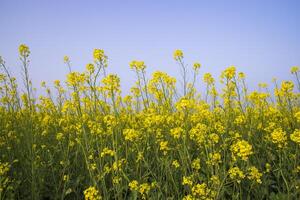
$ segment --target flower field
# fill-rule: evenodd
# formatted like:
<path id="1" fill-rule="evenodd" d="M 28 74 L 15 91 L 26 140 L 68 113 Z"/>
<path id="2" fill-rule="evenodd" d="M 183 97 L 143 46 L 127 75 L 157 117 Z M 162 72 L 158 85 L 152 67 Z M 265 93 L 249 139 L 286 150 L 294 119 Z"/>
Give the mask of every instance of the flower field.
<path id="1" fill-rule="evenodd" d="M 291 80 L 280 82 L 274 79 L 272 89 L 262 82 L 256 90 L 247 87 L 245 74 L 239 71 L 233 66 L 227 67 L 216 79 L 209 73 L 201 74 L 201 63 L 186 65 L 183 52 L 175 49 L 173 56 L 182 77 L 178 80 L 161 71 L 154 72 L 150 77 L 146 73 L 146 64 L 142 61 L 132 61 L 128 67 L 136 77 L 135 85 L 131 87 L 130 94 L 121 94 L 120 79 L 117 74 L 108 74 L 108 57 L 102 49 L 95 49 L 93 54 L 94 62 L 86 65 L 85 72 L 74 72 L 70 60 L 66 55 L 64 61 L 69 71 L 65 81 L 54 80 L 53 87 L 44 82 L 40 85 L 45 91 L 45 95 L 37 96 L 30 77 L 30 49 L 25 45 L 20 45 L 19 54 L 24 85 L 19 87 L 4 60 L 0 58 L 0 199 L 84 199 L 88 200 L 109 199 L 205 199 L 209 200 L 220 199 L 300 199 L 300 72 L 298 67 L 291 67 Z M 196 90 L 200 86 L 207 88 L 203 94 Z M 216 87 L 216 81 L 221 81 L 222 88 Z"/>

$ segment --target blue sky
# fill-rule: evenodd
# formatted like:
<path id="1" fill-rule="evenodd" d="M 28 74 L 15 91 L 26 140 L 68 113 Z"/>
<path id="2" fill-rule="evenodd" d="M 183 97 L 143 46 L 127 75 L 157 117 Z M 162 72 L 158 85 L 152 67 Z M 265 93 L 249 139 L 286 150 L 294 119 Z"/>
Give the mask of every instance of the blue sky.
<path id="1" fill-rule="evenodd" d="M 191 64 L 196 61 L 202 64 L 200 76 L 209 71 L 218 78 L 222 70 L 231 65 L 235 65 L 239 70 L 246 73 L 248 85 L 252 88 L 260 82 L 266 82 L 271 83 L 273 77 L 283 80 L 292 78 L 289 72 L 291 66 L 300 65 L 300 1 L 282 0 L 251 0 L 246 1 L 238 0 L 208 0 L 188 1 L 166 0 L 136 1 L 124 0 L 120 1 L 62 0 L 25 0 L 0 0 L 0 53 L 15 76 L 19 76 L 21 72 L 18 57 L 18 45 L 25 42 L 30 48 L 32 53 L 30 71 L 34 84 L 39 87 L 41 80 L 51 82 L 56 79 L 63 80 L 68 70 L 63 62 L 63 56 L 68 55 L 71 59 L 74 70 L 83 71 L 86 64 L 92 61 L 92 53 L 94 48 L 104 49 L 109 58 L 109 72 L 118 74 L 121 78 L 121 84 L 126 93 L 133 83 L 135 75 L 129 68 L 129 62 L 134 59 L 144 60 L 147 65 L 147 72 L 149 77 L 154 70 L 164 71 L 175 77 L 179 77 L 179 69 L 172 57 L 174 49 L 183 49 L 185 56 L 185 62 Z"/>

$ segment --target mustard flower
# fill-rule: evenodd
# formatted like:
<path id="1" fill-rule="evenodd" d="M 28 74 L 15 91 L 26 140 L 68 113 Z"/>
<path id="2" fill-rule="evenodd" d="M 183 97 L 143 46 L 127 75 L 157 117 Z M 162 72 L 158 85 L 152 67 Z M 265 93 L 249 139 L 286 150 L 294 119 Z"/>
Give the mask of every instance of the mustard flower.
<path id="1" fill-rule="evenodd" d="M 291 140 L 299 145 L 300 145 L 300 130 L 298 129 L 294 130 L 294 131 L 290 136 L 290 138 Z"/>
<path id="2" fill-rule="evenodd" d="M 176 139 L 179 139 L 183 133 L 184 131 L 181 127 L 177 127 L 175 128 L 174 128 L 170 130 L 170 134 Z"/>
<path id="3" fill-rule="evenodd" d="M 107 56 L 105 54 L 103 49 L 94 49 L 93 56 L 95 62 L 100 62 L 105 63 L 107 60 Z"/>
<path id="4" fill-rule="evenodd" d="M 113 157 L 115 155 L 115 151 L 112 150 L 106 147 L 102 150 L 102 151 L 100 155 L 101 158 L 106 157 L 104 156 L 108 155 Z"/>
<path id="5" fill-rule="evenodd" d="M 174 51 L 173 56 L 175 60 L 181 60 L 183 57 L 183 52 L 180 50 L 178 49 Z"/>
<path id="6" fill-rule="evenodd" d="M 24 57 L 28 57 L 30 54 L 30 52 L 29 47 L 24 44 L 21 44 L 19 47 L 19 52 L 20 56 Z"/>
<path id="7" fill-rule="evenodd" d="M 182 185 L 192 186 L 193 184 L 192 177 L 190 176 L 184 176 L 182 181 Z"/>
<path id="8" fill-rule="evenodd" d="M 139 187 L 139 184 L 137 180 L 134 180 L 130 182 L 129 185 L 130 190 L 135 191 L 137 191 Z"/>
<path id="9" fill-rule="evenodd" d="M 213 84 L 214 83 L 214 79 L 210 73 L 205 73 L 203 77 L 203 81 L 209 85 Z"/>
<path id="10" fill-rule="evenodd" d="M 195 71 L 199 69 L 200 69 L 201 65 L 201 64 L 196 62 L 196 63 L 193 64 L 193 68 Z"/>
<path id="11" fill-rule="evenodd" d="M 240 181 L 245 178 L 245 176 L 243 172 L 244 171 L 241 171 L 239 167 L 233 167 L 229 169 L 228 174 L 229 172 L 229 177 L 233 180 L 238 182 L 238 183 L 242 182 Z"/>
<path id="12" fill-rule="evenodd" d="M 68 56 L 64 56 L 63 61 L 64 59 L 64 63 L 69 63 L 70 61 L 69 57 Z"/>
<path id="13" fill-rule="evenodd" d="M 222 73 L 221 77 L 224 78 L 228 79 L 228 80 L 232 79 L 235 75 L 236 74 L 236 70 L 235 66 L 231 66 L 227 68 L 222 72 Z"/>
<path id="14" fill-rule="evenodd" d="M 139 132 L 133 129 L 125 129 L 123 130 L 123 134 L 124 136 L 126 141 L 128 141 L 132 142 L 138 139 L 140 135 Z"/>
<path id="15" fill-rule="evenodd" d="M 92 74 L 92 72 L 93 74 L 95 70 L 95 66 L 91 63 L 90 63 L 86 65 L 86 68 L 88 72 Z"/>
<path id="16" fill-rule="evenodd" d="M 5 174 L 7 174 L 8 170 L 9 172 L 10 167 L 9 163 L 5 162 L 5 163 L 0 162 L 0 177 L 5 176 Z"/>
<path id="17" fill-rule="evenodd" d="M 84 191 L 84 196 L 85 200 L 101 200 L 101 197 L 98 190 L 94 187 L 90 187 L 85 190 Z"/>
<path id="18" fill-rule="evenodd" d="M 192 161 L 192 169 L 197 170 L 199 170 L 201 168 L 200 163 L 200 159 L 198 158 Z"/>
<path id="19" fill-rule="evenodd" d="M 179 160 L 175 160 L 172 162 L 172 166 L 176 169 L 180 167 L 180 165 L 178 161 Z"/>
<path id="20" fill-rule="evenodd" d="M 142 196 L 142 199 L 146 199 L 146 197 L 148 194 L 151 188 L 151 186 L 147 183 L 142 183 L 139 187 L 139 192 Z"/>
<path id="21" fill-rule="evenodd" d="M 286 132 L 281 129 L 283 128 L 278 128 L 274 130 L 271 134 L 271 141 L 275 144 L 280 148 L 281 148 L 285 147 L 287 143 L 287 139 Z"/>
<path id="22" fill-rule="evenodd" d="M 260 184 L 262 183 L 261 179 L 262 175 L 256 167 L 253 166 L 248 169 L 249 172 L 247 173 L 249 173 L 247 177 L 248 177 L 249 180 L 253 180 L 257 182 L 259 184 Z"/>
<path id="23" fill-rule="evenodd" d="M 163 153 L 165 156 L 166 154 L 169 149 L 168 145 L 168 141 L 161 141 L 160 144 L 160 150 L 164 152 Z"/>
<path id="24" fill-rule="evenodd" d="M 247 161 L 249 156 L 252 154 L 253 154 L 252 147 L 247 141 L 243 140 L 238 140 L 237 142 L 232 145 L 231 146 L 231 150 L 233 155 L 233 159 L 236 160 L 236 156 L 240 158 L 245 161 Z"/>
<path id="25" fill-rule="evenodd" d="M 134 69 L 138 71 L 142 71 L 146 69 L 146 65 L 145 65 L 144 61 L 139 61 L 135 60 L 131 62 L 130 61 L 130 65 L 129 63 L 131 69 Z"/>
<path id="26" fill-rule="evenodd" d="M 290 70 L 292 74 L 297 74 L 295 73 L 299 72 L 299 67 L 298 66 L 294 66 L 290 68 L 292 69 Z"/>

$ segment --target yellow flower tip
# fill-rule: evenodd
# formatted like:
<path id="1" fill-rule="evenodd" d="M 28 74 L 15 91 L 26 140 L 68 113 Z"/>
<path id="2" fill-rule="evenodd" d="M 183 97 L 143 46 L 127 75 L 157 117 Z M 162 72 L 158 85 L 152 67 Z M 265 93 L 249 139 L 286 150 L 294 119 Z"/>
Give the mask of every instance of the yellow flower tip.
<path id="1" fill-rule="evenodd" d="M 64 59 L 64 63 L 66 63 L 70 62 L 70 60 L 68 56 L 64 56 L 63 61 Z"/>
<path id="2" fill-rule="evenodd" d="M 295 130 L 290 136 L 290 138 L 291 140 L 299 145 L 300 145 L 300 130 L 299 129 L 295 129 Z"/>
<path id="3" fill-rule="evenodd" d="M 107 58 L 103 49 L 94 49 L 93 56 L 95 62 L 106 62 Z"/>
<path id="4" fill-rule="evenodd" d="M 24 57 L 28 57 L 30 54 L 30 52 L 29 47 L 24 44 L 21 44 L 19 47 L 19 52 L 20 56 Z"/>
<path id="5" fill-rule="evenodd" d="M 245 73 L 241 72 L 238 73 L 238 78 L 241 79 L 245 79 Z"/>
<path id="6" fill-rule="evenodd" d="M 196 63 L 193 64 L 193 68 L 195 71 L 199 69 L 200 69 L 201 65 L 201 64 L 196 62 Z"/>
<path id="7" fill-rule="evenodd" d="M 213 84 L 214 83 L 214 79 L 210 73 L 205 73 L 203 77 L 203 81 L 209 85 Z"/>
<path id="8" fill-rule="evenodd" d="M 137 191 L 139 187 L 139 185 L 138 181 L 134 180 L 130 182 L 129 185 L 128 185 L 131 191 Z"/>
<path id="9" fill-rule="evenodd" d="M 85 190 L 84 191 L 84 199 L 87 200 L 101 200 L 101 197 L 99 191 L 94 187 L 90 187 Z"/>
<path id="10" fill-rule="evenodd" d="M 233 66 L 230 66 L 223 71 L 221 77 L 224 78 L 229 79 L 229 80 L 233 78 L 234 76 L 235 78 L 236 72 L 236 67 L 232 65 Z"/>
<path id="11" fill-rule="evenodd" d="M 134 69 L 138 71 L 142 71 L 145 70 L 146 66 L 144 62 L 145 61 L 132 60 L 134 61 L 131 61 L 129 65 L 130 67 L 130 69 Z"/>
<path id="12" fill-rule="evenodd" d="M 94 73 L 95 69 L 95 66 L 91 63 L 90 63 L 86 65 L 86 68 L 88 72 L 93 73 Z"/>
<path id="13" fill-rule="evenodd" d="M 184 56 L 182 50 L 177 49 L 177 50 L 174 51 L 173 56 L 175 60 L 181 60 Z"/>
<path id="14" fill-rule="evenodd" d="M 290 70 L 292 74 L 297 74 L 295 73 L 299 72 L 299 67 L 298 66 L 294 66 L 290 68 L 292 69 Z"/>
<path id="15" fill-rule="evenodd" d="M 246 178 L 245 177 L 244 172 L 242 170 L 241 171 L 239 167 L 233 167 L 228 170 L 228 171 L 230 179 L 231 179 L 237 182 L 238 183 L 240 183 L 242 179 Z"/>
<path id="16" fill-rule="evenodd" d="M 177 169 L 178 167 L 179 169 L 180 165 L 178 161 L 179 160 L 175 160 L 172 162 L 172 166 Z"/>
<path id="17" fill-rule="evenodd" d="M 192 186 L 193 184 L 192 177 L 190 176 L 183 176 L 182 183 L 182 185 Z"/>
<path id="18" fill-rule="evenodd" d="M 231 151 L 233 155 L 233 160 L 236 160 L 236 157 L 238 157 L 245 161 L 247 161 L 249 156 L 253 154 L 252 147 L 247 141 L 243 140 L 238 140 L 238 141 L 231 145 Z"/>
<path id="19" fill-rule="evenodd" d="M 56 87 L 60 86 L 60 80 L 54 80 L 54 84 Z"/>

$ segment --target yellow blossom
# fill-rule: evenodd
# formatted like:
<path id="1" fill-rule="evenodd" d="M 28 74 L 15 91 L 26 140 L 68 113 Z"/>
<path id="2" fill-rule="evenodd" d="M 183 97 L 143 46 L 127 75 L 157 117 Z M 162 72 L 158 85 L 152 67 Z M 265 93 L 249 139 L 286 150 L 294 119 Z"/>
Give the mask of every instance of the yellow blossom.
<path id="1" fill-rule="evenodd" d="M 278 147 L 281 148 L 285 147 L 287 143 L 287 137 L 285 131 L 282 130 L 282 128 L 278 128 L 274 130 L 271 134 L 271 139 L 274 144 L 277 144 Z"/>
<path id="2" fill-rule="evenodd" d="M 24 44 L 21 44 L 19 47 L 19 52 L 20 56 L 24 57 L 28 57 L 30 53 L 29 47 Z"/>
<path id="3" fill-rule="evenodd" d="M 178 49 L 174 51 L 173 56 L 175 60 L 181 60 L 183 57 L 183 52 L 180 50 Z"/>
<path id="4" fill-rule="evenodd" d="M 178 167 L 179 169 L 180 165 L 178 161 L 179 160 L 175 160 L 172 162 L 172 166 L 177 169 Z"/>
<path id="5" fill-rule="evenodd" d="M 138 181 L 134 180 L 130 182 L 129 185 L 130 190 L 135 191 L 137 191 L 139 187 Z"/>
<path id="6" fill-rule="evenodd" d="M 248 177 L 248 179 L 256 181 L 259 185 L 260 184 L 262 183 L 261 179 L 262 175 L 262 173 L 260 173 L 256 167 L 253 166 L 248 169 L 249 172 L 247 173 L 249 173 L 247 177 Z"/>
<path id="7" fill-rule="evenodd" d="M 229 169 L 228 174 L 229 172 L 229 177 L 233 180 L 237 181 L 238 183 L 242 182 L 240 181 L 245 178 L 245 176 L 243 172 L 243 171 L 240 170 L 239 167 L 233 167 Z"/>
<path id="8" fill-rule="evenodd" d="M 298 129 L 296 129 L 290 136 L 290 138 L 291 140 L 299 145 L 300 145 L 300 130 Z"/>
<path id="9" fill-rule="evenodd" d="M 239 140 L 231 146 L 231 149 L 233 156 L 234 161 L 236 158 L 236 156 L 240 158 L 245 161 L 247 161 L 249 156 L 252 154 L 253 154 L 252 147 L 247 141 L 243 140 Z"/>
<path id="10" fill-rule="evenodd" d="M 193 185 L 192 177 L 190 176 L 184 176 L 182 181 L 182 185 L 186 185 L 191 186 Z"/>
<path id="11" fill-rule="evenodd" d="M 94 187 L 90 187 L 85 190 L 84 191 L 84 196 L 85 200 L 98 200 L 102 199 L 100 195 L 98 190 Z"/>

